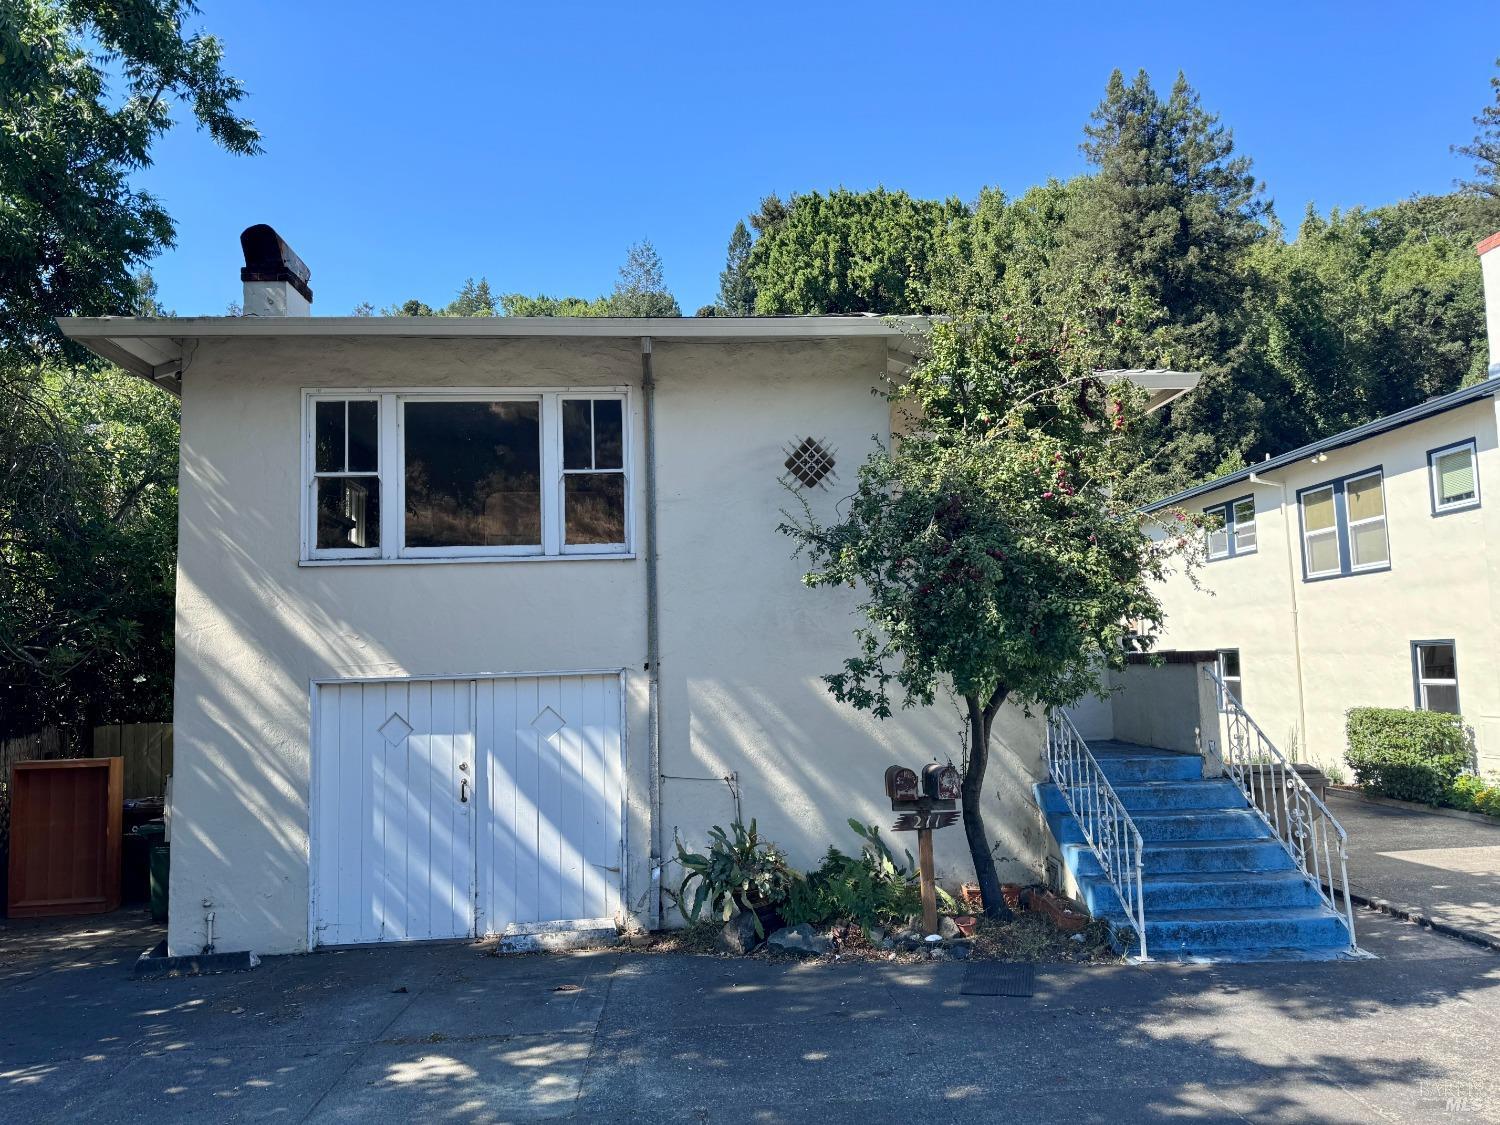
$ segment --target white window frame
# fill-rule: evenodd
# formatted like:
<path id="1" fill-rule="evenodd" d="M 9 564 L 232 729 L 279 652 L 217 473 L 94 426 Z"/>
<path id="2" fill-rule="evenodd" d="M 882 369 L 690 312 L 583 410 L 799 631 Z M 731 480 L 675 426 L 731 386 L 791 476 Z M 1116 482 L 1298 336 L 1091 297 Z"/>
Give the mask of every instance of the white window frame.
<path id="1" fill-rule="evenodd" d="M 1480 507 L 1480 483 L 1476 440 L 1470 439 L 1428 452 L 1429 475 L 1434 515 Z M 1474 477 L 1474 494 L 1470 498 L 1447 503 L 1442 501 L 1438 471 L 1438 462 L 1440 458 L 1463 450 L 1469 451 Z"/>
<path id="2" fill-rule="evenodd" d="M 379 559 L 386 548 L 388 527 L 387 512 L 392 499 L 386 488 L 387 447 L 383 438 L 385 406 L 379 395 L 368 393 L 349 393 L 336 396 L 330 395 L 305 399 L 303 417 L 302 556 L 334 560 Z M 380 521 L 378 532 L 380 547 L 317 548 L 318 520 L 317 482 L 321 479 L 341 479 L 347 477 L 375 478 L 380 494 Z M 348 436 L 347 403 L 374 401 L 377 405 L 377 468 L 374 472 L 316 471 L 316 402 L 321 401 L 341 401 L 346 404 L 344 465 L 348 465 Z"/>
<path id="3" fill-rule="evenodd" d="M 1236 557 L 1255 553 L 1258 549 L 1258 530 L 1256 519 L 1255 497 L 1249 494 L 1228 504 L 1231 517 L 1233 553 Z M 1249 521 L 1240 520 L 1240 508 L 1245 505 L 1249 505 Z M 1247 544 L 1242 533 L 1247 528 L 1249 535 Z"/>
<path id="4" fill-rule="evenodd" d="M 554 413 L 556 460 L 558 485 L 557 492 L 559 552 L 566 555 L 586 555 L 617 554 L 626 549 L 626 544 L 568 544 L 566 536 L 566 477 L 572 475 L 622 475 L 625 482 L 625 524 L 628 542 L 630 525 L 630 466 L 628 436 L 629 418 L 623 395 L 605 394 L 559 393 Z M 563 401 L 585 399 L 591 401 L 616 400 L 622 402 L 622 455 L 620 469 L 566 469 L 563 457 Z M 591 404 L 591 442 L 595 441 L 593 409 Z M 591 460 L 598 456 L 595 449 Z"/>
<path id="5" fill-rule="evenodd" d="M 1205 556 L 1208 561 L 1215 561 L 1230 558 L 1232 554 L 1233 534 L 1230 519 L 1230 504 L 1220 504 L 1204 510 L 1204 516 L 1210 520 L 1217 517 L 1221 520 L 1219 527 L 1205 527 Z M 1214 535 L 1223 535 L 1223 549 L 1219 551 L 1214 550 Z"/>
<path id="6" fill-rule="evenodd" d="M 561 388 L 320 388 L 303 390 L 300 565 L 429 564 L 447 562 L 552 561 L 571 558 L 634 558 L 633 438 L 630 388 L 615 386 L 584 386 Z M 536 401 L 540 403 L 542 539 L 541 545 L 408 548 L 405 544 L 405 483 L 404 426 L 406 402 Z M 625 477 L 625 542 L 618 544 L 565 545 L 564 474 L 562 467 L 562 399 L 618 400 L 622 405 L 622 470 L 588 470 L 620 473 Z M 377 400 L 379 404 L 378 474 L 315 473 L 315 407 L 320 400 Z M 380 548 L 329 549 L 317 547 L 316 479 L 320 476 L 371 475 L 380 479 Z"/>
<path id="7" fill-rule="evenodd" d="M 1344 516 L 1350 573 L 1374 570 L 1388 569 L 1391 565 L 1387 501 L 1384 491 L 1383 470 L 1378 468 L 1343 479 L 1344 505 Z M 1382 509 L 1382 514 L 1356 521 L 1348 519 L 1348 492 L 1350 485 L 1372 478 L 1378 478 Z M 1355 529 L 1371 525 L 1380 522 L 1385 548 L 1385 557 L 1375 562 L 1360 564 L 1355 561 Z"/>
<path id="8" fill-rule="evenodd" d="M 1217 653 L 1217 671 L 1222 685 L 1219 701 L 1219 710 L 1225 713 L 1228 709 L 1228 698 L 1232 698 L 1243 711 L 1243 693 L 1242 686 L 1243 658 L 1240 649 L 1219 649 Z M 1240 675 L 1228 676 L 1225 658 L 1230 652 L 1236 656 Z"/>
<path id="9" fill-rule="evenodd" d="M 1451 639 L 1411 641 L 1411 649 L 1417 710 L 1431 710 L 1428 704 L 1427 689 L 1434 686 L 1441 687 L 1452 687 L 1454 696 L 1456 713 L 1462 714 L 1457 672 L 1456 641 Z M 1453 678 L 1426 677 L 1423 672 L 1422 649 L 1448 646 L 1452 650 L 1454 674 Z"/>
<path id="10" fill-rule="evenodd" d="M 1297 497 L 1303 544 L 1304 572 L 1306 579 L 1332 576 L 1342 574 L 1342 549 L 1339 543 L 1339 523 L 1337 489 L 1335 483 L 1331 482 L 1325 485 L 1316 486 L 1300 491 Z M 1306 527 L 1306 500 L 1308 496 L 1325 490 L 1329 492 L 1329 499 L 1334 511 L 1334 522 L 1330 527 L 1309 531 Z M 1316 571 L 1312 569 L 1310 545 L 1313 537 L 1332 536 L 1335 544 L 1337 559 L 1333 568 L 1328 570 Z"/>

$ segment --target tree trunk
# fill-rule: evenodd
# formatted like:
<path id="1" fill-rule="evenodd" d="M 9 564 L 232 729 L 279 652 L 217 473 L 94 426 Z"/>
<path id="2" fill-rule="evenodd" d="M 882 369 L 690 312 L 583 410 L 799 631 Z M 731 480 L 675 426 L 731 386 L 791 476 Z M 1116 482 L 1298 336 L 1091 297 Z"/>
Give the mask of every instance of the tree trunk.
<path id="1" fill-rule="evenodd" d="M 1009 690 L 1003 686 L 997 688 L 987 701 L 978 696 L 966 696 L 970 731 L 970 751 L 962 782 L 962 810 L 964 827 L 986 916 L 997 920 L 1010 920 L 1012 915 L 1003 898 L 997 871 L 983 819 L 982 804 L 983 785 L 988 762 L 991 726 L 995 715 L 1007 696 Z"/>

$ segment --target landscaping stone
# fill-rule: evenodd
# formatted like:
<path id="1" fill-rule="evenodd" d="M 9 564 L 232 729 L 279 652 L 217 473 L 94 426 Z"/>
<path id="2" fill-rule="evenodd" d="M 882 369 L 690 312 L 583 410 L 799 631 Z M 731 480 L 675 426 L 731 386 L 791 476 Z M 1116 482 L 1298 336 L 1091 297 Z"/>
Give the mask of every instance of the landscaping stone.
<path id="1" fill-rule="evenodd" d="M 939 936 L 947 940 L 955 939 L 961 936 L 960 929 L 950 916 L 944 915 L 939 918 L 938 929 Z"/>
<path id="2" fill-rule="evenodd" d="M 755 915 L 748 911 L 739 911 L 724 925 L 716 941 L 717 947 L 723 952 L 735 955 L 745 955 L 751 952 L 760 944 L 761 938 L 756 932 L 756 922 Z"/>
<path id="3" fill-rule="evenodd" d="M 829 952 L 832 944 L 828 937 L 819 933 L 809 923 L 802 923 L 794 926 L 784 927 L 773 932 L 767 939 L 767 944 L 773 948 L 812 955 L 821 955 Z"/>
<path id="4" fill-rule="evenodd" d="M 910 951 L 922 948 L 924 944 L 923 935 L 913 928 L 909 927 L 904 927 L 892 932 L 890 939 L 895 949 Z"/>

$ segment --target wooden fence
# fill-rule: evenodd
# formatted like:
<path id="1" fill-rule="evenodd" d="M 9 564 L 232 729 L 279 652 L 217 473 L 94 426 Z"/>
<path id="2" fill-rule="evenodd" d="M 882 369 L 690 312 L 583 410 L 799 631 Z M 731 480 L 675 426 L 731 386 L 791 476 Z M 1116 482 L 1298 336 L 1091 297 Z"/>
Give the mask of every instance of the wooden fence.
<path id="1" fill-rule="evenodd" d="M 173 728 L 171 723 L 137 723 L 97 727 L 93 729 L 92 756 L 96 758 L 118 756 L 124 759 L 124 799 L 159 797 L 164 796 L 166 777 L 172 773 L 173 755 Z"/>

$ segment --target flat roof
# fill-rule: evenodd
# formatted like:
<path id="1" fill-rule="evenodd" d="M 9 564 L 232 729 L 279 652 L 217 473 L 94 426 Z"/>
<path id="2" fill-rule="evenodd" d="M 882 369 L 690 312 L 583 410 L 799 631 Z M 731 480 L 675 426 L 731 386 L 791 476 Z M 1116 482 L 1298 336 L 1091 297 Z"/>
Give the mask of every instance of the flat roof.
<path id="1" fill-rule="evenodd" d="M 1245 481 L 1253 474 L 1264 474 L 1322 452 L 1344 447 L 1390 431 L 1500 393 L 1500 375 L 1495 375 L 1480 383 L 1438 396 L 1424 402 L 1300 447 L 1285 453 L 1192 487 L 1145 506 L 1141 510 L 1147 513 L 1178 504 L 1221 488 Z"/>

